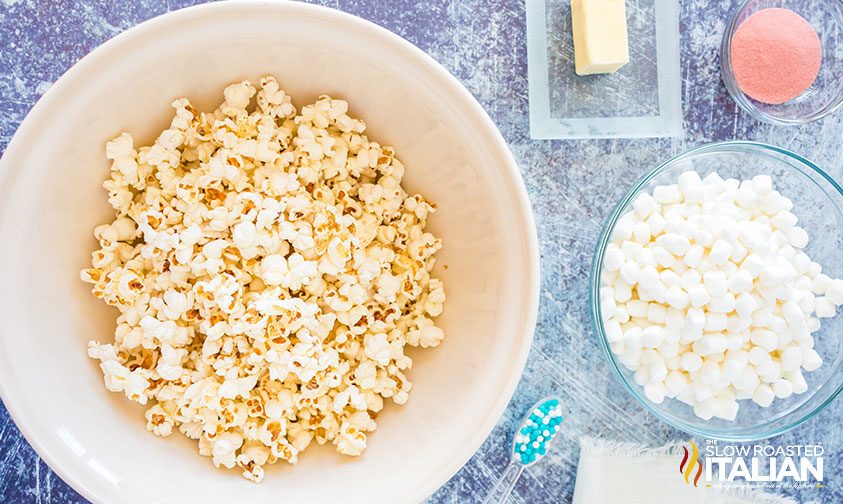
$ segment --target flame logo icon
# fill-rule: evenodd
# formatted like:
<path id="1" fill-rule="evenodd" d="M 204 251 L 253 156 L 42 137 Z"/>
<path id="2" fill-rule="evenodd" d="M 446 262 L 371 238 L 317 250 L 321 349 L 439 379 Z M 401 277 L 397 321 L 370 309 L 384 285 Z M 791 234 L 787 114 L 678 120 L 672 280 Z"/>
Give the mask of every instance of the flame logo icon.
<path id="1" fill-rule="evenodd" d="M 693 478 L 693 484 L 696 488 L 702 473 L 702 464 L 698 459 L 699 451 L 697 446 L 693 441 L 689 441 L 692 449 L 690 453 L 686 447 L 683 447 L 684 454 L 679 466 L 680 472 L 683 476 L 684 480 L 687 484 L 691 484 L 691 476 L 696 468 L 696 473 Z"/>

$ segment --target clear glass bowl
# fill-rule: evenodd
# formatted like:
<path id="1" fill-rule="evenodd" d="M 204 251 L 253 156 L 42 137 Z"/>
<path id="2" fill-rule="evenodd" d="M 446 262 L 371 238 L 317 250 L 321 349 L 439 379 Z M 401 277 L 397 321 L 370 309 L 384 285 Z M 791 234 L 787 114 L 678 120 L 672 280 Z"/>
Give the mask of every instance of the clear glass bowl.
<path id="1" fill-rule="evenodd" d="M 843 389 L 843 314 L 822 320 L 822 328 L 814 333 L 815 348 L 825 361 L 818 370 L 803 373 L 809 386 L 807 392 L 784 399 L 776 399 L 769 408 L 762 408 L 750 400 L 739 401 L 740 408 L 735 421 L 717 419 L 703 420 L 695 416 L 692 408 L 676 399 L 667 398 L 659 405 L 645 398 L 643 387 L 634 382 L 633 374 L 617 360 L 610 348 L 604 330 L 599 299 L 600 281 L 605 251 L 618 219 L 626 213 L 639 193 L 652 190 L 655 186 L 674 183 L 682 172 L 693 169 L 703 176 L 715 170 L 723 178 L 747 179 L 756 175 L 767 174 L 773 178 L 774 187 L 794 202 L 793 211 L 799 218 L 799 224 L 809 233 L 810 241 L 804 252 L 823 267 L 823 272 L 833 278 L 843 278 L 843 232 L 843 189 L 826 173 L 808 160 L 781 148 L 752 142 L 722 142 L 694 148 L 662 164 L 641 178 L 617 205 L 605 224 L 595 251 L 590 278 L 590 300 L 592 320 L 599 342 L 614 372 L 631 395 L 660 419 L 677 428 L 693 435 L 729 441 L 750 441 L 778 435 L 813 417 L 833 400 Z"/>
<path id="2" fill-rule="evenodd" d="M 804 124 L 821 118 L 837 110 L 843 103 L 843 3 L 838 0 L 746 0 L 733 14 L 723 36 L 721 47 L 720 62 L 722 78 L 729 93 L 741 108 L 760 121 L 780 125 L 795 125 Z M 818 33 L 822 47 L 822 63 L 816 80 L 812 86 L 797 98 L 779 105 L 766 104 L 753 99 L 743 93 L 738 86 L 732 70 L 731 59 L 731 41 L 737 27 L 748 17 L 757 11 L 771 7 L 788 8 L 805 18 Z"/>

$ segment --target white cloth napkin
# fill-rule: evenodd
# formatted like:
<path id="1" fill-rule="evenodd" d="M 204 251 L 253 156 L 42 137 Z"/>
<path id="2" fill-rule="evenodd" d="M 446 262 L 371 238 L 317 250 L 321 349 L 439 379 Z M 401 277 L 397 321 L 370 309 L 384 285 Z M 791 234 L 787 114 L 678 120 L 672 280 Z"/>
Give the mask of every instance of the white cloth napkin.
<path id="1" fill-rule="evenodd" d="M 762 492 L 756 489 L 737 486 L 726 489 L 708 488 L 702 483 L 697 487 L 685 483 L 679 472 L 679 464 L 682 458 L 682 443 L 676 442 L 657 448 L 650 448 L 634 443 L 625 443 L 585 437 L 581 441 L 581 448 L 573 504 L 794 504 L 799 504 L 792 498 Z"/>

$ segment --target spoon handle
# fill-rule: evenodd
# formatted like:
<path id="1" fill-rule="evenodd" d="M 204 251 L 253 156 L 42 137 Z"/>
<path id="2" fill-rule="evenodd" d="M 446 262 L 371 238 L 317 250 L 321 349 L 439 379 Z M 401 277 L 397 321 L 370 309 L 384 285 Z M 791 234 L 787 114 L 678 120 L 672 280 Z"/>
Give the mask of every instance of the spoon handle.
<path id="1" fill-rule="evenodd" d="M 506 469 L 494 487 L 483 502 L 483 504 L 504 503 L 510 494 L 524 469 L 524 465 L 513 460 Z"/>

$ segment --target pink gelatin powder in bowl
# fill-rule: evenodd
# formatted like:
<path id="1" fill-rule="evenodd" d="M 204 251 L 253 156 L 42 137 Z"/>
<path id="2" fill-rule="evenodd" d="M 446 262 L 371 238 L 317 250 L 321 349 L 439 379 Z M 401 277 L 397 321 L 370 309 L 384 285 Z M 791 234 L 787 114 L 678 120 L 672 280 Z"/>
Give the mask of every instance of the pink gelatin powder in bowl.
<path id="1" fill-rule="evenodd" d="M 767 8 L 752 14 L 738 26 L 731 43 L 731 63 L 735 79 L 742 92 L 755 100 L 770 104 L 780 104 L 795 99 L 812 86 L 820 70 L 822 49 L 818 34 L 803 17 L 789 9 L 777 8 Z"/>

